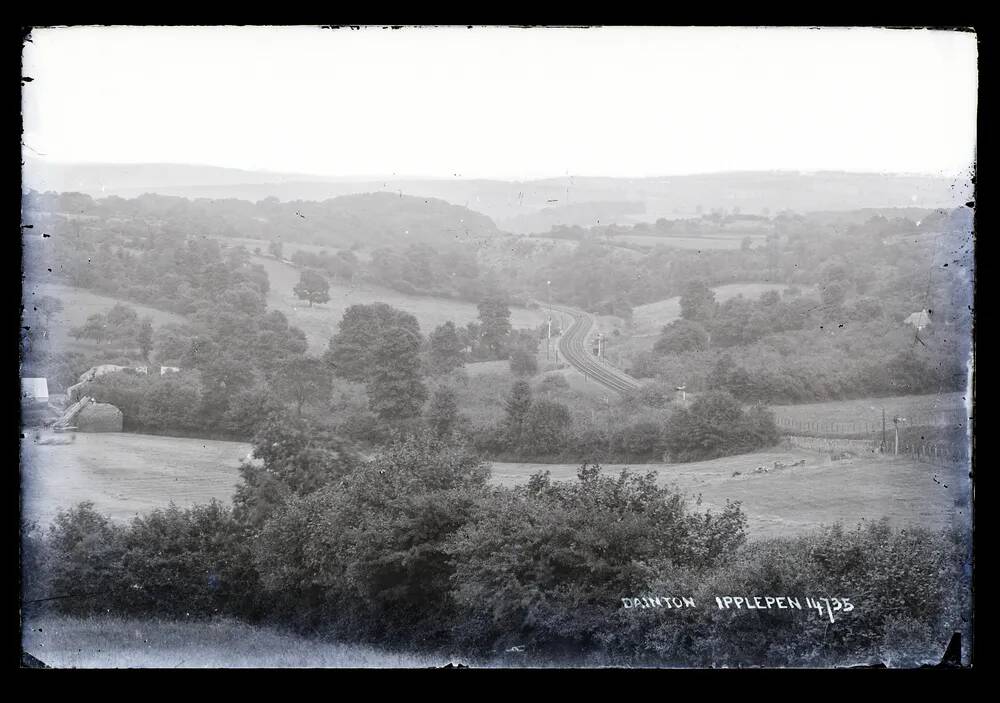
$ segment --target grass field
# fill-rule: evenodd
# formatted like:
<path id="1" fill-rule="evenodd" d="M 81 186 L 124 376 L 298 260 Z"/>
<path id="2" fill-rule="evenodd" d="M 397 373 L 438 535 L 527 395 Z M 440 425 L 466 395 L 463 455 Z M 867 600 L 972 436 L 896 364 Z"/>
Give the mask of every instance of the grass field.
<path id="1" fill-rule="evenodd" d="M 800 426 L 816 425 L 821 430 L 845 432 L 854 426 L 859 432 L 880 428 L 884 409 L 889 431 L 893 428 L 892 418 L 897 416 L 906 418 L 908 426 L 939 426 L 966 422 L 968 415 L 965 392 L 941 394 L 901 396 L 792 405 L 781 405 L 772 407 L 778 421 Z"/>
<path id="2" fill-rule="evenodd" d="M 446 665 L 452 661 L 446 658 L 397 653 L 365 646 L 338 644 L 225 619 L 203 622 L 121 619 L 106 617 L 77 618 L 52 616 L 32 617 L 29 613 L 22 626 L 22 649 L 52 668 L 277 668 L 293 667 L 328 668 L 389 668 L 436 667 Z"/>
<path id="3" fill-rule="evenodd" d="M 902 459 L 862 457 L 832 462 L 827 454 L 795 449 L 785 449 L 688 464 L 644 464 L 631 467 L 637 471 L 656 471 L 661 482 L 673 484 L 693 497 L 701 493 L 706 506 L 721 508 L 727 499 L 743 501 L 752 537 L 768 537 L 800 533 L 840 519 L 847 523 L 887 516 L 896 524 L 944 527 L 951 519 L 968 518 L 968 507 L 956 508 L 968 495 L 968 479 L 947 474 L 945 469 Z M 247 444 L 131 434 L 78 434 L 74 444 L 37 446 L 29 440 L 22 441 L 22 516 L 46 525 L 60 509 L 85 500 L 93 501 L 98 511 L 121 520 L 173 502 L 183 506 L 215 499 L 228 501 L 238 480 L 237 466 L 250 449 Z M 557 465 L 494 463 L 493 481 L 506 486 L 523 482 L 537 470 L 548 469 L 556 479 L 573 479 L 579 466 L 568 464 Z M 774 469 L 774 461 L 787 465 L 805 459 L 804 467 Z M 609 464 L 606 470 L 615 473 L 623 467 Z M 769 468 L 769 473 L 753 473 L 758 466 Z"/>
<path id="4" fill-rule="evenodd" d="M 77 433 L 75 443 L 63 445 L 35 445 L 29 434 L 21 443 L 22 518 L 48 525 L 59 510 L 81 501 L 92 501 L 97 511 L 117 519 L 129 519 L 137 514 L 168 505 L 172 501 L 182 506 L 206 502 L 213 498 L 228 502 L 239 479 L 237 468 L 242 458 L 250 452 L 250 446 L 244 443 L 120 433 L 93 434 Z"/>
<path id="5" fill-rule="evenodd" d="M 409 295 L 387 288 L 365 284 L 348 285 L 331 283 L 330 292 L 331 299 L 328 303 L 311 307 L 294 295 L 293 290 L 300 277 L 300 271 L 295 267 L 264 257 L 254 257 L 254 262 L 262 265 L 268 273 L 271 286 L 266 300 L 269 308 L 280 310 L 288 317 L 290 323 L 306 332 L 312 354 L 326 350 L 330 339 L 335 333 L 345 310 L 351 305 L 382 302 L 412 314 L 419 320 L 422 334 L 426 335 L 439 325 L 450 320 L 461 326 L 478 318 L 478 309 L 475 303 L 451 299 Z M 512 308 L 511 322 L 514 328 L 536 327 L 545 320 L 542 311 L 519 308 Z"/>
<path id="6" fill-rule="evenodd" d="M 658 336 L 663 326 L 680 317 L 680 297 L 674 297 L 635 307 L 632 314 L 633 325 L 631 332 L 632 337 Z M 773 290 L 780 292 L 790 287 L 784 284 L 760 283 L 745 283 L 743 284 L 731 284 L 714 287 L 716 299 L 720 303 L 740 295 L 747 298 L 754 299 L 760 297 L 763 293 Z"/>
<path id="7" fill-rule="evenodd" d="M 828 454 L 792 449 L 756 453 L 687 464 L 635 464 L 630 469 L 639 472 L 655 471 L 661 485 L 674 485 L 691 497 L 702 496 L 702 508 L 718 510 L 724 507 L 727 499 L 741 502 L 748 519 L 748 533 L 754 539 L 797 535 L 839 521 L 849 527 L 862 520 L 876 520 L 887 516 L 895 526 L 921 526 L 933 529 L 947 527 L 955 522 L 967 530 L 970 513 L 968 478 L 961 474 L 948 475 L 944 469 L 902 459 L 863 457 L 832 461 Z M 504 486 L 524 483 L 537 470 L 550 470 L 553 479 L 570 480 L 575 477 L 579 465 L 506 464 L 494 463 L 493 479 Z M 617 475 L 622 465 L 606 465 L 605 472 Z M 754 473 L 757 467 L 767 467 L 768 473 Z M 774 469 L 774 462 L 781 462 L 786 468 Z M 788 466 L 802 460 L 806 462 L 804 466 Z"/>
<path id="8" fill-rule="evenodd" d="M 91 350 L 96 348 L 93 343 L 78 341 L 69 336 L 70 329 L 84 324 L 90 315 L 106 312 L 117 303 L 122 303 L 136 310 L 140 317 L 149 316 L 155 326 L 173 322 L 183 322 L 185 318 L 176 314 L 108 296 L 97 294 L 87 290 L 53 283 L 30 283 L 26 282 L 23 288 L 23 300 L 25 320 L 24 324 L 29 325 L 37 324 L 38 318 L 33 309 L 33 299 L 44 296 L 52 296 L 61 300 L 64 306 L 63 312 L 53 316 L 50 325 L 50 343 L 52 347 L 59 350 L 86 349 Z"/>
<path id="9" fill-rule="evenodd" d="M 732 250 L 741 248 L 744 237 L 750 237 L 753 247 L 761 246 L 766 240 L 766 235 L 756 235 L 734 234 L 732 235 L 697 236 L 671 236 L 631 235 L 617 235 L 611 240 L 647 247 L 663 246 L 667 247 L 698 250 Z"/>

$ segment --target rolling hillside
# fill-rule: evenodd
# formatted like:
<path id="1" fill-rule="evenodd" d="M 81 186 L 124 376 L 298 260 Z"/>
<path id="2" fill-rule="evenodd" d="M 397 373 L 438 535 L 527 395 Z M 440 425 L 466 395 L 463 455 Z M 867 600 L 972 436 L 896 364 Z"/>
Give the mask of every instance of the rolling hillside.
<path id="1" fill-rule="evenodd" d="M 439 325 L 450 320 L 461 326 L 478 318 L 478 309 L 475 303 L 453 299 L 409 295 L 390 289 L 365 283 L 349 285 L 332 283 L 329 292 L 331 300 L 325 304 L 312 306 L 296 297 L 293 291 L 301 272 L 293 266 L 265 257 L 254 257 L 254 261 L 264 267 L 271 282 L 266 302 L 270 309 L 280 310 L 288 317 L 289 323 L 302 329 L 307 335 L 310 353 L 321 353 L 326 350 L 330 339 L 335 333 L 345 310 L 352 305 L 381 302 L 413 314 L 420 324 L 422 334 L 426 335 Z M 543 311 L 524 308 L 511 308 L 511 323 L 515 329 L 537 327 L 545 320 Z"/>
<path id="2" fill-rule="evenodd" d="M 380 192 L 440 199 L 487 215 L 503 229 L 542 232 L 553 224 L 574 224 L 584 212 L 587 220 L 601 209 L 617 219 L 626 215 L 621 206 L 628 203 L 628 220 L 652 222 L 659 218 L 687 217 L 718 207 L 752 213 L 790 209 L 798 212 L 855 210 L 859 208 L 954 207 L 971 198 L 971 182 L 922 175 L 833 172 L 737 172 L 641 178 L 620 178 L 571 176 L 524 181 L 482 179 L 398 177 L 337 178 L 314 175 L 270 173 L 178 164 L 62 164 L 29 158 L 25 168 L 25 186 L 38 190 L 77 191 L 100 197 L 115 195 L 131 198 L 148 192 L 194 198 L 262 200 L 271 196 L 283 201 L 323 200 L 349 194 Z M 618 203 L 614 208 L 593 205 Z"/>

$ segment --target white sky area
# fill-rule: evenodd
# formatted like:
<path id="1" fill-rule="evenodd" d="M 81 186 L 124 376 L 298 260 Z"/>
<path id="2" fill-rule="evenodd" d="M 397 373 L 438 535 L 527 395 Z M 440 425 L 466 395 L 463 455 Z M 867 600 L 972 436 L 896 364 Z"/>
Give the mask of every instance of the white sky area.
<path id="1" fill-rule="evenodd" d="M 24 74 L 35 79 L 24 87 L 24 154 L 58 162 L 170 162 L 337 176 L 388 175 L 519 179 L 571 175 L 636 177 L 739 170 L 841 170 L 967 176 L 975 155 L 977 66 L 975 34 L 926 30 L 843 29 L 659 28 L 529 29 L 505 28 L 410 28 L 402 29 L 73 27 L 34 30 L 24 49 Z"/>

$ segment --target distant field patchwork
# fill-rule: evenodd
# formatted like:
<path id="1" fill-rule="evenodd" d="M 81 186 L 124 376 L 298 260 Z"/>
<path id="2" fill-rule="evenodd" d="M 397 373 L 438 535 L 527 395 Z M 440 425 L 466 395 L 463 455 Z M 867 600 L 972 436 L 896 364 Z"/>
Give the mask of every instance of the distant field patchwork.
<path id="1" fill-rule="evenodd" d="M 335 333 L 345 310 L 352 305 L 381 302 L 413 314 L 419 321 L 422 334 L 426 335 L 436 327 L 450 320 L 461 326 L 478 318 L 478 307 L 472 302 L 451 299 L 409 295 L 387 288 L 365 284 L 348 285 L 332 283 L 330 289 L 331 300 L 327 303 L 311 307 L 295 296 L 293 289 L 300 277 L 300 269 L 265 257 L 255 257 L 254 261 L 262 265 L 268 273 L 271 286 L 266 300 L 269 308 L 280 310 L 288 317 L 290 323 L 306 332 L 311 353 L 317 353 L 326 349 L 330 339 Z M 511 322 L 514 328 L 538 327 L 544 320 L 543 311 L 523 308 L 512 308 Z"/>
<path id="2" fill-rule="evenodd" d="M 741 248 L 744 237 L 750 238 L 752 247 L 762 246 L 766 239 L 765 235 L 735 235 L 693 236 L 664 236 L 642 235 L 616 235 L 612 240 L 651 248 L 659 246 L 697 250 L 732 250 Z"/>

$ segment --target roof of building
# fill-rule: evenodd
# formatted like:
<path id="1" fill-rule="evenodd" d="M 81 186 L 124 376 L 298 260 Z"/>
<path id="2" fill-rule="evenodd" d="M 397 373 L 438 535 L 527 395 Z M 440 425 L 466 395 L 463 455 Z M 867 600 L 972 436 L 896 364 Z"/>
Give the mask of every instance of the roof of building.
<path id="1" fill-rule="evenodd" d="M 21 378 L 21 392 L 22 398 L 42 399 L 47 400 L 49 396 L 46 378 L 37 378 L 29 377 L 27 378 Z"/>

